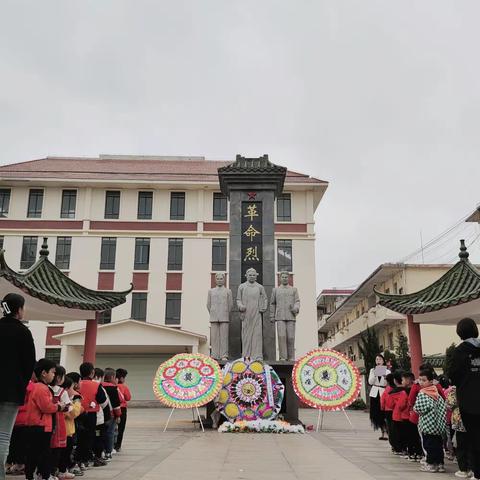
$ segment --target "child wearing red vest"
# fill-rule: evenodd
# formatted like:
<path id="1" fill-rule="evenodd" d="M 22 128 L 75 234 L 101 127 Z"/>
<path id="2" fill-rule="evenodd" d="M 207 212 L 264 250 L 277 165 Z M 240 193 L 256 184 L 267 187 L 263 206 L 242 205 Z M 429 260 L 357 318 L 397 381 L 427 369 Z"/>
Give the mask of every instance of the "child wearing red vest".
<path id="1" fill-rule="evenodd" d="M 402 385 L 404 388 L 408 397 L 406 413 L 404 411 L 404 425 L 405 437 L 409 459 L 411 461 L 420 461 L 423 456 L 423 452 L 417 425 L 411 421 L 412 411 L 412 406 L 410 403 L 410 394 L 415 382 L 415 376 L 410 372 L 406 372 L 402 374 Z"/>
<path id="2" fill-rule="evenodd" d="M 402 427 L 401 415 L 404 409 L 407 408 L 408 398 L 404 390 L 401 386 L 401 373 L 397 371 L 393 375 L 393 380 L 394 386 L 387 396 L 389 397 L 386 402 L 392 412 L 391 432 L 389 432 L 389 437 L 391 441 L 394 455 L 403 455 L 405 449 L 404 434 Z"/>
<path id="3" fill-rule="evenodd" d="M 80 365 L 80 374 L 82 378 L 79 385 L 79 393 L 82 398 L 81 402 L 84 412 L 78 418 L 78 422 L 80 427 L 77 438 L 77 443 L 78 459 L 80 463 L 80 468 L 84 469 L 92 459 L 94 466 L 102 466 L 107 463 L 93 457 L 93 451 L 97 419 L 97 414 L 100 409 L 100 405 L 106 401 L 106 396 L 103 390 L 99 388 L 100 383 L 93 381 L 94 373 L 94 365 L 89 362 L 85 362 Z"/>
<path id="4" fill-rule="evenodd" d="M 125 382 L 126 377 L 128 373 L 125 369 L 120 368 L 116 370 L 116 376 L 118 384 L 118 390 L 120 395 L 121 407 L 121 415 L 120 422 L 118 425 L 118 431 L 117 438 L 115 444 L 115 451 L 120 452 L 122 445 L 123 437 L 126 425 L 127 419 L 127 411 L 128 403 L 132 398 L 131 393 L 128 386 Z"/>
<path id="5" fill-rule="evenodd" d="M 396 371 L 394 375 L 395 388 L 392 394 L 395 398 L 394 403 L 394 407 L 392 417 L 393 423 L 398 436 L 398 450 L 404 457 L 408 458 L 406 429 L 404 421 L 409 419 L 408 400 L 408 395 L 402 385 L 402 372 Z"/>
<path id="6" fill-rule="evenodd" d="M 29 438 L 26 461 L 25 474 L 27 480 L 33 480 L 35 471 L 35 468 L 43 480 L 48 480 L 51 473 L 51 449 L 50 445 L 52 436 L 52 431 L 54 422 L 53 418 L 56 413 L 61 411 L 66 407 L 62 402 L 54 403 L 51 390 L 48 385 L 52 382 L 55 376 L 55 363 L 47 359 L 40 359 L 35 366 L 34 371 L 38 381 L 33 386 L 27 405 L 27 418 L 26 422 L 29 428 L 28 434 Z"/>
<path id="7" fill-rule="evenodd" d="M 393 373 L 388 373 L 385 378 L 387 385 L 381 397 L 380 402 L 381 410 L 385 412 L 385 418 L 388 434 L 388 438 L 393 454 L 395 451 L 395 435 L 393 429 L 393 418 L 392 420 L 393 410 L 394 406 L 392 400 L 393 398 L 388 394 L 393 390 L 394 386 Z"/>
<path id="8" fill-rule="evenodd" d="M 109 461 L 112 457 L 112 453 L 114 445 L 115 426 L 121 421 L 121 413 L 122 415 L 120 397 L 117 383 L 115 370 L 111 368 L 106 368 L 104 372 L 104 381 L 102 385 L 108 396 L 110 403 L 110 418 L 105 420 L 106 429 L 105 430 L 105 459 Z"/>
<path id="9" fill-rule="evenodd" d="M 52 434 L 51 446 L 52 454 L 51 475 L 55 477 L 62 457 L 64 456 L 67 445 L 67 437 L 65 417 L 64 411 L 55 413 L 55 425 Z M 67 391 L 62 385 L 64 383 L 66 371 L 62 366 L 57 365 L 54 380 L 50 386 L 52 390 L 53 394 L 54 403 L 63 403 L 66 407 L 67 413 L 71 408 L 71 401 Z M 76 476 L 63 470 L 58 476 L 58 478 L 65 479 L 72 479 Z"/>

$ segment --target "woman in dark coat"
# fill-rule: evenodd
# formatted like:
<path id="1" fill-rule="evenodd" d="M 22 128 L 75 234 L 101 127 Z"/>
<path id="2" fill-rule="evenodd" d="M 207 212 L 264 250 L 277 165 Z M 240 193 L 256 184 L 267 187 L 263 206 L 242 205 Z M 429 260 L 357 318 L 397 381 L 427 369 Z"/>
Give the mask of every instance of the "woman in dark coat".
<path id="1" fill-rule="evenodd" d="M 450 373 L 450 377 L 452 384 L 456 386 L 457 402 L 460 410 L 460 414 L 466 431 L 466 436 L 472 453 L 474 478 L 480 480 L 480 344 L 478 327 L 473 319 L 465 318 L 458 322 L 456 330 L 458 335 L 462 341 L 455 349 L 453 355 Z"/>
<path id="2" fill-rule="evenodd" d="M 32 375 L 35 362 L 35 350 L 33 338 L 30 331 L 21 321 L 23 317 L 25 300 L 21 295 L 10 293 L 5 296 L 1 303 L 4 315 L 0 322 L 0 364 L 2 368 L 2 378 L 0 388 L 0 480 L 5 480 L 5 463 L 9 449 L 10 439 L 17 413 L 18 407 L 24 403 L 26 388 Z"/>

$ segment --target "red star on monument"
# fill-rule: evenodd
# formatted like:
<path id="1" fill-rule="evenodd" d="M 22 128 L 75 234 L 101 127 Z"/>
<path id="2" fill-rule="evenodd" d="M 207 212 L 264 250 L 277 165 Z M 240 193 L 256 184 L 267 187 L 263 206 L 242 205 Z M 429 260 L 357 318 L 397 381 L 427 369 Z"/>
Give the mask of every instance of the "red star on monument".
<path id="1" fill-rule="evenodd" d="M 255 200 L 256 198 L 257 192 L 247 192 L 248 198 L 248 200 Z"/>

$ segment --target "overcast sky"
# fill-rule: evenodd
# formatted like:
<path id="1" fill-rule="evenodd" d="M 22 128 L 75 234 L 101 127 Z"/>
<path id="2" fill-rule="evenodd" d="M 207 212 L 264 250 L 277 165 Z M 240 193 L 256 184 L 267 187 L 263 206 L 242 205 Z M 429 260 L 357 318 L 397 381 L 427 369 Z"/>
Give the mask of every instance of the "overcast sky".
<path id="1" fill-rule="evenodd" d="M 253 156 L 269 153 L 271 161 L 331 182 L 317 213 L 317 289 L 357 285 L 381 263 L 397 261 L 420 246 L 420 230 L 425 242 L 449 227 L 480 204 L 480 68 L 478 52 L 480 41 L 480 1 L 419 1 L 221 0 L 41 1 L 3 0 L 0 6 L 0 163 L 9 163 L 52 155 L 95 156 L 101 154 L 203 155 L 210 159 L 233 159 L 237 153 Z M 448 261 L 456 257 L 458 239 L 465 235 L 470 240 L 473 260 L 480 261 L 480 242 L 478 225 L 461 225 L 424 260 Z"/>

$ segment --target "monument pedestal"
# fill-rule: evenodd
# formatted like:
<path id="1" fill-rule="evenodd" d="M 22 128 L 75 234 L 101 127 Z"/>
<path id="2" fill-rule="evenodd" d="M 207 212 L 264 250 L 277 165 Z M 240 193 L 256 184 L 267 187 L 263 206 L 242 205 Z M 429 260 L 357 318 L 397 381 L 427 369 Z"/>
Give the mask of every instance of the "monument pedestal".
<path id="1" fill-rule="evenodd" d="M 270 361 L 268 363 L 275 371 L 285 387 L 284 396 L 280 412 L 280 415 L 291 424 L 300 424 L 299 415 L 299 404 L 300 402 L 293 388 L 292 377 L 292 373 L 294 362 L 282 361 Z M 210 416 L 215 409 L 214 402 L 209 402 L 206 407 L 207 411 L 204 426 L 208 428 L 212 428 L 212 421 Z M 227 363 L 225 362 L 219 362 L 222 367 Z M 222 416 L 222 421 L 226 418 Z"/>

